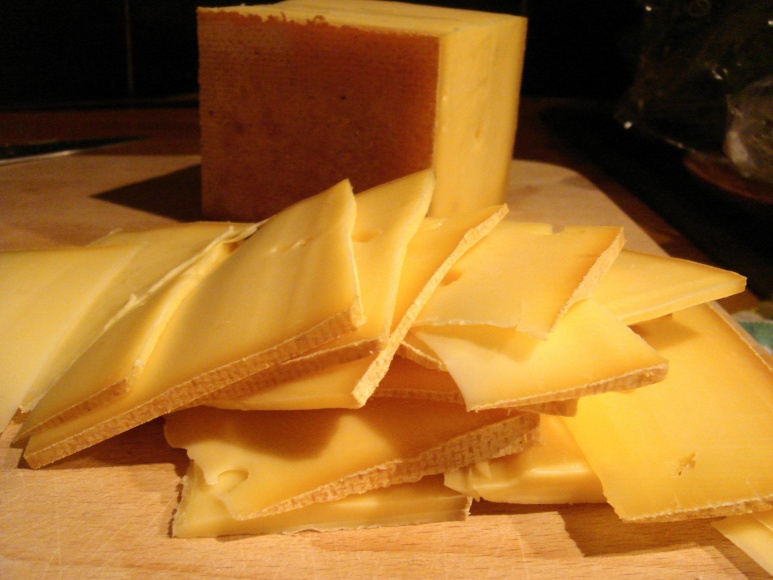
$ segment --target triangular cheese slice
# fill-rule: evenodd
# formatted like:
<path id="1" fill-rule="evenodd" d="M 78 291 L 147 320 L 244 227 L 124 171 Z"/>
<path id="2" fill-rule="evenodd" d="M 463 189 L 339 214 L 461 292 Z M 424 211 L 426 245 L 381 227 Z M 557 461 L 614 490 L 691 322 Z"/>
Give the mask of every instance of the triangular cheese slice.
<path id="1" fill-rule="evenodd" d="M 468 251 L 451 270 L 444 281 L 418 315 L 413 326 L 465 324 L 481 324 L 512 328 L 539 338 L 545 338 L 563 314 L 572 304 L 591 295 L 598 281 L 609 268 L 622 249 L 624 240 L 621 227 L 569 227 L 557 232 L 548 224 L 523 223 L 507 220 L 499 224 L 490 235 Z"/>
<path id="2" fill-rule="evenodd" d="M 601 481 L 608 501 L 622 519 L 630 521 L 664 521 L 711 517 L 773 508 L 773 371 L 726 317 L 710 304 L 679 311 L 671 316 L 639 325 L 636 330 L 669 361 L 669 374 L 661 383 L 626 393 L 610 393 L 581 399 L 576 417 L 564 419 L 583 453 Z"/>
<path id="3" fill-rule="evenodd" d="M 561 319 L 547 339 L 543 340 L 510 329 L 479 325 L 416 328 L 412 331 L 441 358 L 461 392 L 468 410 L 518 406 L 571 399 L 611 390 L 631 389 L 661 380 L 666 374 L 667 361 L 626 326 L 602 307 L 589 300 L 583 300 L 571 307 Z"/>
<path id="4" fill-rule="evenodd" d="M 538 415 L 498 410 L 469 414 L 460 405 L 399 399 L 374 399 L 359 410 L 333 409 L 298 411 L 237 411 L 197 407 L 176 412 L 166 418 L 165 435 L 172 447 L 185 448 L 190 458 L 202 471 L 207 482 L 212 486 L 226 473 L 232 483 L 216 495 L 235 519 L 246 519 L 285 512 L 319 502 L 334 501 L 350 495 L 412 481 L 490 457 L 517 452 L 532 442 L 538 426 Z"/>
<path id="5" fill-rule="evenodd" d="M 250 534 L 292 533 L 304 530 L 324 531 L 432 523 L 444 521 L 462 521 L 468 518 L 471 499 L 453 491 L 444 485 L 442 475 L 428 476 L 416 482 L 396 485 L 360 494 L 351 495 L 337 501 L 317 503 L 305 507 L 275 515 L 243 520 L 233 518 L 218 495 L 239 474 L 225 473 L 212 485 L 207 483 L 200 469 L 192 462 L 183 481 L 182 496 L 172 524 L 172 536 L 184 538 Z"/>
<path id="6" fill-rule="evenodd" d="M 758 564 L 769 574 L 773 576 L 773 509 L 765 512 L 753 513 L 731 516 L 711 523 L 714 527 L 742 550 Z"/>
<path id="7" fill-rule="evenodd" d="M 91 307 L 98 302 L 138 250 L 135 245 L 107 248 L 62 248 L 47 250 L 13 251 L 0 253 L 0 325 L 4 329 L 0 341 L 0 431 L 5 429 L 22 403 L 45 379 L 49 369 L 54 365 L 61 350 L 77 340 L 80 323 L 86 318 Z"/>
<path id="8" fill-rule="evenodd" d="M 542 416 L 540 420 L 540 439 L 537 444 L 519 453 L 478 463 L 445 473 L 445 485 L 462 494 L 493 502 L 520 504 L 550 504 L 605 503 L 605 499 L 599 479 L 590 467 L 569 431 L 559 417 Z"/>
<path id="9" fill-rule="evenodd" d="M 625 250 L 621 253 L 601 280 L 593 293 L 594 300 L 603 305 L 627 324 L 634 324 L 654 319 L 689 307 L 723 298 L 745 290 L 746 278 L 730 271 L 686 260 Z"/>
<path id="10" fill-rule="evenodd" d="M 446 218 L 427 217 L 410 243 L 400 278 L 391 335 L 385 348 L 366 358 L 325 368 L 269 389 L 259 391 L 251 395 L 213 404 L 223 408 L 280 410 L 326 408 L 356 408 L 362 406 L 372 394 L 387 371 L 390 363 L 418 312 L 452 266 L 471 246 L 487 235 L 506 216 L 507 206 L 495 206 L 478 211 Z"/>
<path id="11" fill-rule="evenodd" d="M 284 210 L 269 220 L 196 287 L 179 306 L 162 334 L 143 371 L 128 392 L 66 422 L 32 435 L 25 450 L 25 458 L 33 468 L 45 465 L 178 408 L 265 368 L 332 340 L 362 324 L 362 309 L 354 261 L 351 235 L 355 217 L 354 197 L 349 182 L 342 183 Z"/>

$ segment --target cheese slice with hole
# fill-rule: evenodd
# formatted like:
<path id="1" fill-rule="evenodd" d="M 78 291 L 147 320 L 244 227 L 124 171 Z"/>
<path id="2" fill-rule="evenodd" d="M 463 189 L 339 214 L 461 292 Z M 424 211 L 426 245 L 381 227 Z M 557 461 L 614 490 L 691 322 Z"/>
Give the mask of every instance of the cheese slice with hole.
<path id="1" fill-rule="evenodd" d="M 460 390 L 468 410 L 525 405 L 572 399 L 611 390 L 631 389 L 662 380 L 667 371 L 667 361 L 634 332 L 602 307 L 587 299 L 574 304 L 561 319 L 547 339 L 541 340 L 512 329 L 481 325 L 462 325 L 416 328 L 411 330 L 440 357 Z"/>
<path id="2" fill-rule="evenodd" d="M 125 392 L 133 386 L 144 369 L 162 333 L 182 301 L 201 281 L 227 258 L 235 247 L 236 243 L 220 243 L 210 247 L 186 270 L 166 280 L 166 284 L 142 300 L 106 329 L 103 333 L 54 384 L 27 416 L 15 439 L 21 440 L 42 429 L 65 422 L 80 414 L 84 413 Z"/>
<path id="3" fill-rule="evenodd" d="M 769 511 L 730 516 L 721 520 L 713 521 L 712 525 L 721 533 L 741 549 L 769 574 L 773 575 L 773 510 Z"/>
<path id="4" fill-rule="evenodd" d="M 232 473 L 224 473 L 213 486 L 207 483 L 200 469 L 192 462 L 183 481 L 182 496 L 172 524 L 172 535 L 180 538 L 203 537 L 216 537 L 229 535 L 291 533 L 305 530 L 328 531 L 467 520 L 472 499 L 459 494 L 444 485 L 442 475 L 424 477 L 416 482 L 397 485 L 349 496 L 337 501 L 317 503 L 276 515 L 243 520 L 234 519 L 218 495 L 222 493 L 221 489 L 232 485 L 231 479 L 239 476 Z"/>
<path id="5" fill-rule="evenodd" d="M 461 494 L 472 496 L 476 499 L 502 503 L 525 504 L 550 504 L 605 503 L 601 483 L 587 462 L 572 436 L 560 418 L 543 415 L 540 420 L 540 439 L 537 444 L 519 453 L 478 463 L 445 473 L 445 485 Z"/>
<path id="6" fill-rule="evenodd" d="M 627 324 L 634 324 L 654 319 L 689 307 L 723 298 L 744 291 L 746 278 L 733 272 L 692 261 L 625 250 L 617 258 L 593 292 L 593 299 L 606 307 Z"/>
<path id="7" fill-rule="evenodd" d="M 581 399 L 576 417 L 564 419 L 583 453 L 601 481 L 608 501 L 622 519 L 630 521 L 667 521 L 728 515 L 773 507 L 773 371 L 741 335 L 735 325 L 709 303 L 678 311 L 671 316 L 638 325 L 635 329 L 670 362 L 668 375 L 661 383 L 626 393 L 610 393 Z"/>
<path id="8" fill-rule="evenodd" d="M 396 484 L 409 482 L 490 457 L 517 452 L 532 442 L 538 428 L 538 415 L 498 410 L 469 414 L 461 406 L 435 402 L 398 399 L 374 399 L 359 410 L 333 409 L 294 411 L 238 411 L 199 407 L 179 411 L 168 416 L 165 423 L 165 436 L 172 447 L 185 449 L 189 457 L 201 470 L 207 483 L 213 486 L 227 476 L 230 485 L 220 487 L 217 495 L 233 518 L 242 520 L 285 512 L 319 502 L 327 502 Z"/>
<path id="9" fill-rule="evenodd" d="M 545 338 L 566 310 L 577 301 L 590 296 L 599 280 L 606 273 L 621 251 L 624 243 L 622 228 L 615 227 L 571 226 L 556 232 L 550 224 L 533 224 L 506 220 L 499 224 L 492 233 L 466 253 L 452 269 L 417 317 L 414 326 L 465 324 L 491 325 L 512 328 L 539 338 Z"/>
<path id="10" fill-rule="evenodd" d="M 4 329 L 0 341 L 0 430 L 4 430 L 22 404 L 56 361 L 60 351 L 76 339 L 80 324 L 137 252 L 137 246 L 120 246 L 108 248 L 62 248 L 46 250 L 12 251 L 0 253 L 0 325 Z"/>
<path id="11" fill-rule="evenodd" d="M 430 208 L 433 215 L 446 215 L 503 203 L 514 142 L 527 20 L 516 16 L 394 2 L 316 0 L 257 6 L 198 9 L 198 32 L 202 143 L 202 197 L 207 219 L 260 219 L 347 175 L 357 192 L 432 167 L 437 175 L 437 188 Z M 277 170 L 292 165 L 293 171 Z"/>
<path id="12" fill-rule="evenodd" d="M 183 300 L 167 324 L 139 377 L 127 392 L 67 421 L 31 435 L 23 455 L 32 468 L 45 465 L 176 409 L 276 363 L 316 347 L 356 328 L 362 321 L 362 307 L 353 255 L 352 232 L 355 216 L 355 200 L 347 181 L 284 210 L 266 222 Z"/>
<path id="13" fill-rule="evenodd" d="M 451 267 L 469 248 L 491 232 L 507 213 L 507 206 L 495 206 L 446 218 L 427 217 L 408 245 L 406 257 L 400 273 L 391 333 L 387 345 L 379 352 L 361 359 L 327 367 L 270 388 L 260 390 L 250 395 L 220 400 L 211 404 L 222 408 L 283 410 L 325 408 L 356 408 L 362 406 L 373 393 L 386 373 L 399 346 L 412 324 L 416 315 Z M 244 386 L 249 386 L 250 379 L 243 381 Z M 221 391 L 230 395 L 233 389 Z M 243 385 L 235 385 L 239 390 Z"/>

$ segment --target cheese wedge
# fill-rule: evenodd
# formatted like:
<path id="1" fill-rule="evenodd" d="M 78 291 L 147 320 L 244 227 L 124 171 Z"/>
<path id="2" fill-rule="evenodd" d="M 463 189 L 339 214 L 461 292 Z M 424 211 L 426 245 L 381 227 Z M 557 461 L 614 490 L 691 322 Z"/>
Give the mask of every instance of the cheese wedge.
<path id="1" fill-rule="evenodd" d="M 107 248 L 63 248 L 48 250 L 12 251 L 0 253 L 0 325 L 4 329 L 0 341 L 0 430 L 4 430 L 25 399 L 41 384 L 45 382 L 48 371 L 56 362 L 59 353 L 78 338 L 79 326 L 138 250 L 135 245 Z"/>
<path id="2" fill-rule="evenodd" d="M 730 516 L 721 520 L 712 522 L 713 526 L 721 533 L 740 548 L 769 574 L 773 575 L 773 511 L 754 513 Z"/>
<path id="3" fill-rule="evenodd" d="M 175 277 L 168 279 L 165 285 L 144 299 L 107 328 L 95 342 L 58 380 L 27 416 L 16 437 L 16 441 L 24 439 L 36 432 L 56 424 L 60 424 L 94 408 L 130 389 L 144 369 L 162 333 L 182 301 L 201 281 L 227 258 L 234 249 L 235 243 L 221 243 L 211 247 L 189 268 Z"/>
<path id="4" fill-rule="evenodd" d="M 413 327 L 464 324 L 490 325 L 510 328 L 545 339 L 565 311 L 577 301 L 590 296 L 599 280 L 607 271 L 620 253 L 624 242 L 622 228 L 572 226 L 556 232 L 550 224 L 532 224 L 506 220 L 460 259 L 417 317 Z"/>
<path id="5" fill-rule="evenodd" d="M 208 219 L 260 219 L 347 176 L 357 192 L 432 167 L 438 179 L 431 214 L 444 215 L 503 203 L 514 141 L 527 20 L 510 15 L 369 0 L 310 0 L 259 6 L 198 9 L 198 31 L 202 161 L 202 205 Z"/>
<path id="6" fill-rule="evenodd" d="M 183 538 L 251 534 L 292 533 L 305 530 L 325 531 L 467 520 L 472 499 L 455 492 L 445 486 L 441 475 L 425 477 L 416 482 L 397 485 L 349 496 L 337 501 L 320 503 L 275 515 L 243 520 L 233 518 L 219 496 L 238 474 L 225 472 L 214 485 L 208 484 L 199 468 L 192 462 L 184 479 L 182 496 L 172 524 L 172 536 Z"/>
<path id="7" fill-rule="evenodd" d="M 214 486 L 225 475 L 230 483 L 216 494 L 233 518 L 242 520 L 285 512 L 319 502 L 327 502 L 396 484 L 410 482 L 482 459 L 516 452 L 533 442 L 538 424 L 536 414 L 501 411 L 467 413 L 462 406 L 433 402 L 398 399 L 377 399 L 356 410 L 330 409 L 302 411 L 236 411 L 197 407 L 176 412 L 166 418 L 165 435 L 172 447 L 185 448 L 189 457 L 201 470 L 207 483 Z"/>
<path id="8" fill-rule="evenodd" d="M 734 325 L 711 305 L 699 305 L 636 327 L 638 332 L 669 361 L 669 374 L 661 383 L 627 393 L 610 393 L 581 399 L 576 417 L 564 419 L 583 453 L 601 481 L 608 501 L 622 519 L 632 521 L 664 521 L 727 515 L 773 508 L 773 371 L 739 333 Z"/>
<path id="9" fill-rule="evenodd" d="M 481 325 L 463 325 L 415 328 L 411 330 L 441 358 L 461 392 L 468 410 L 518 406 L 572 399 L 611 390 L 631 389 L 661 380 L 666 375 L 667 361 L 631 330 L 602 307 L 589 300 L 583 300 L 570 307 L 547 339 L 541 340 L 512 329 Z"/>
<path id="10" fill-rule="evenodd" d="M 733 272 L 691 261 L 669 257 L 624 250 L 617 258 L 593 292 L 593 299 L 603 305 L 627 324 L 634 324 L 654 319 L 689 307 L 723 298 L 745 290 L 746 278 Z"/>
<path id="11" fill-rule="evenodd" d="M 602 503 L 606 501 L 598 478 L 588 464 L 570 433 L 559 417 L 542 416 L 540 422 L 540 439 L 537 444 L 517 454 L 489 460 L 445 473 L 445 485 L 461 494 L 498 503 L 529 504 L 553 504 Z"/>
<path id="12" fill-rule="evenodd" d="M 35 434 L 29 440 L 23 456 L 32 467 L 40 467 L 178 408 L 276 363 L 318 346 L 356 328 L 361 322 L 362 308 L 353 256 L 352 233 L 355 216 L 355 200 L 348 181 L 284 210 L 269 220 L 196 287 L 177 308 L 148 359 L 147 365 L 128 391 L 81 415 Z"/>
<path id="13" fill-rule="evenodd" d="M 362 359 L 327 367 L 269 389 L 263 389 L 250 395 L 208 404 L 225 408 L 282 410 L 328 408 L 356 408 L 362 406 L 372 394 L 386 373 L 397 350 L 419 311 L 453 265 L 469 248 L 491 232 L 507 213 L 507 206 L 494 206 L 489 208 L 446 218 L 427 217 L 408 246 L 407 253 L 400 275 L 391 333 L 386 346 L 378 352 Z M 226 389 L 220 393 L 229 395 L 243 385 L 234 385 L 234 389 Z"/>

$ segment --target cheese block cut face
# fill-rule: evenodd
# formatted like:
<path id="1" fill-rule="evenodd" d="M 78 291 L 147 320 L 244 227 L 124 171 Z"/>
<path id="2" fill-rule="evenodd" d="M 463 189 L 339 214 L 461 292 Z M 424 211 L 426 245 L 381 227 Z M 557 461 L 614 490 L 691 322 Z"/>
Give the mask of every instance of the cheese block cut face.
<path id="1" fill-rule="evenodd" d="M 347 177 L 357 192 L 419 171 L 434 168 L 439 183 L 430 212 L 438 216 L 502 202 L 513 148 L 525 35 L 525 19 L 504 15 L 375 1 L 321 2 L 286 2 L 273 5 L 198 10 L 198 31 L 201 120 L 203 211 L 208 219 L 260 219 Z"/>

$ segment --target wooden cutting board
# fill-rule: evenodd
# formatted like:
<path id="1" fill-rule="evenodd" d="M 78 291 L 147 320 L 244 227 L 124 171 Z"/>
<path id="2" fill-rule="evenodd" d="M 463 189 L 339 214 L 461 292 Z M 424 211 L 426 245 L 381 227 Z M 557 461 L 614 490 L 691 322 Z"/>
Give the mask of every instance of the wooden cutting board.
<path id="1" fill-rule="evenodd" d="M 19 426 L 19 417 L 0 437 L 0 578 L 144 578 L 148 577 L 285 578 L 457 578 L 702 577 L 707 578 L 766 577 L 764 571 L 705 521 L 664 524 L 623 524 L 607 505 L 549 506 L 515 506 L 477 502 L 469 521 L 371 530 L 214 539 L 179 540 L 170 537 L 170 526 L 187 460 L 183 451 L 171 449 L 164 441 L 159 419 L 41 470 L 30 470 L 21 459 L 22 449 L 10 444 Z M 124 154 L 103 152 L 0 167 L 0 249 L 86 243 L 116 228 L 144 228 L 198 217 L 199 173 L 197 156 Z M 558 223 L 624 225 L 629 248 L 659 252 L 659 248 L 639 227 L 584 178 L 564 168 L 540 163 L 515 161 L 509 199 L 513 219 Z"/>

